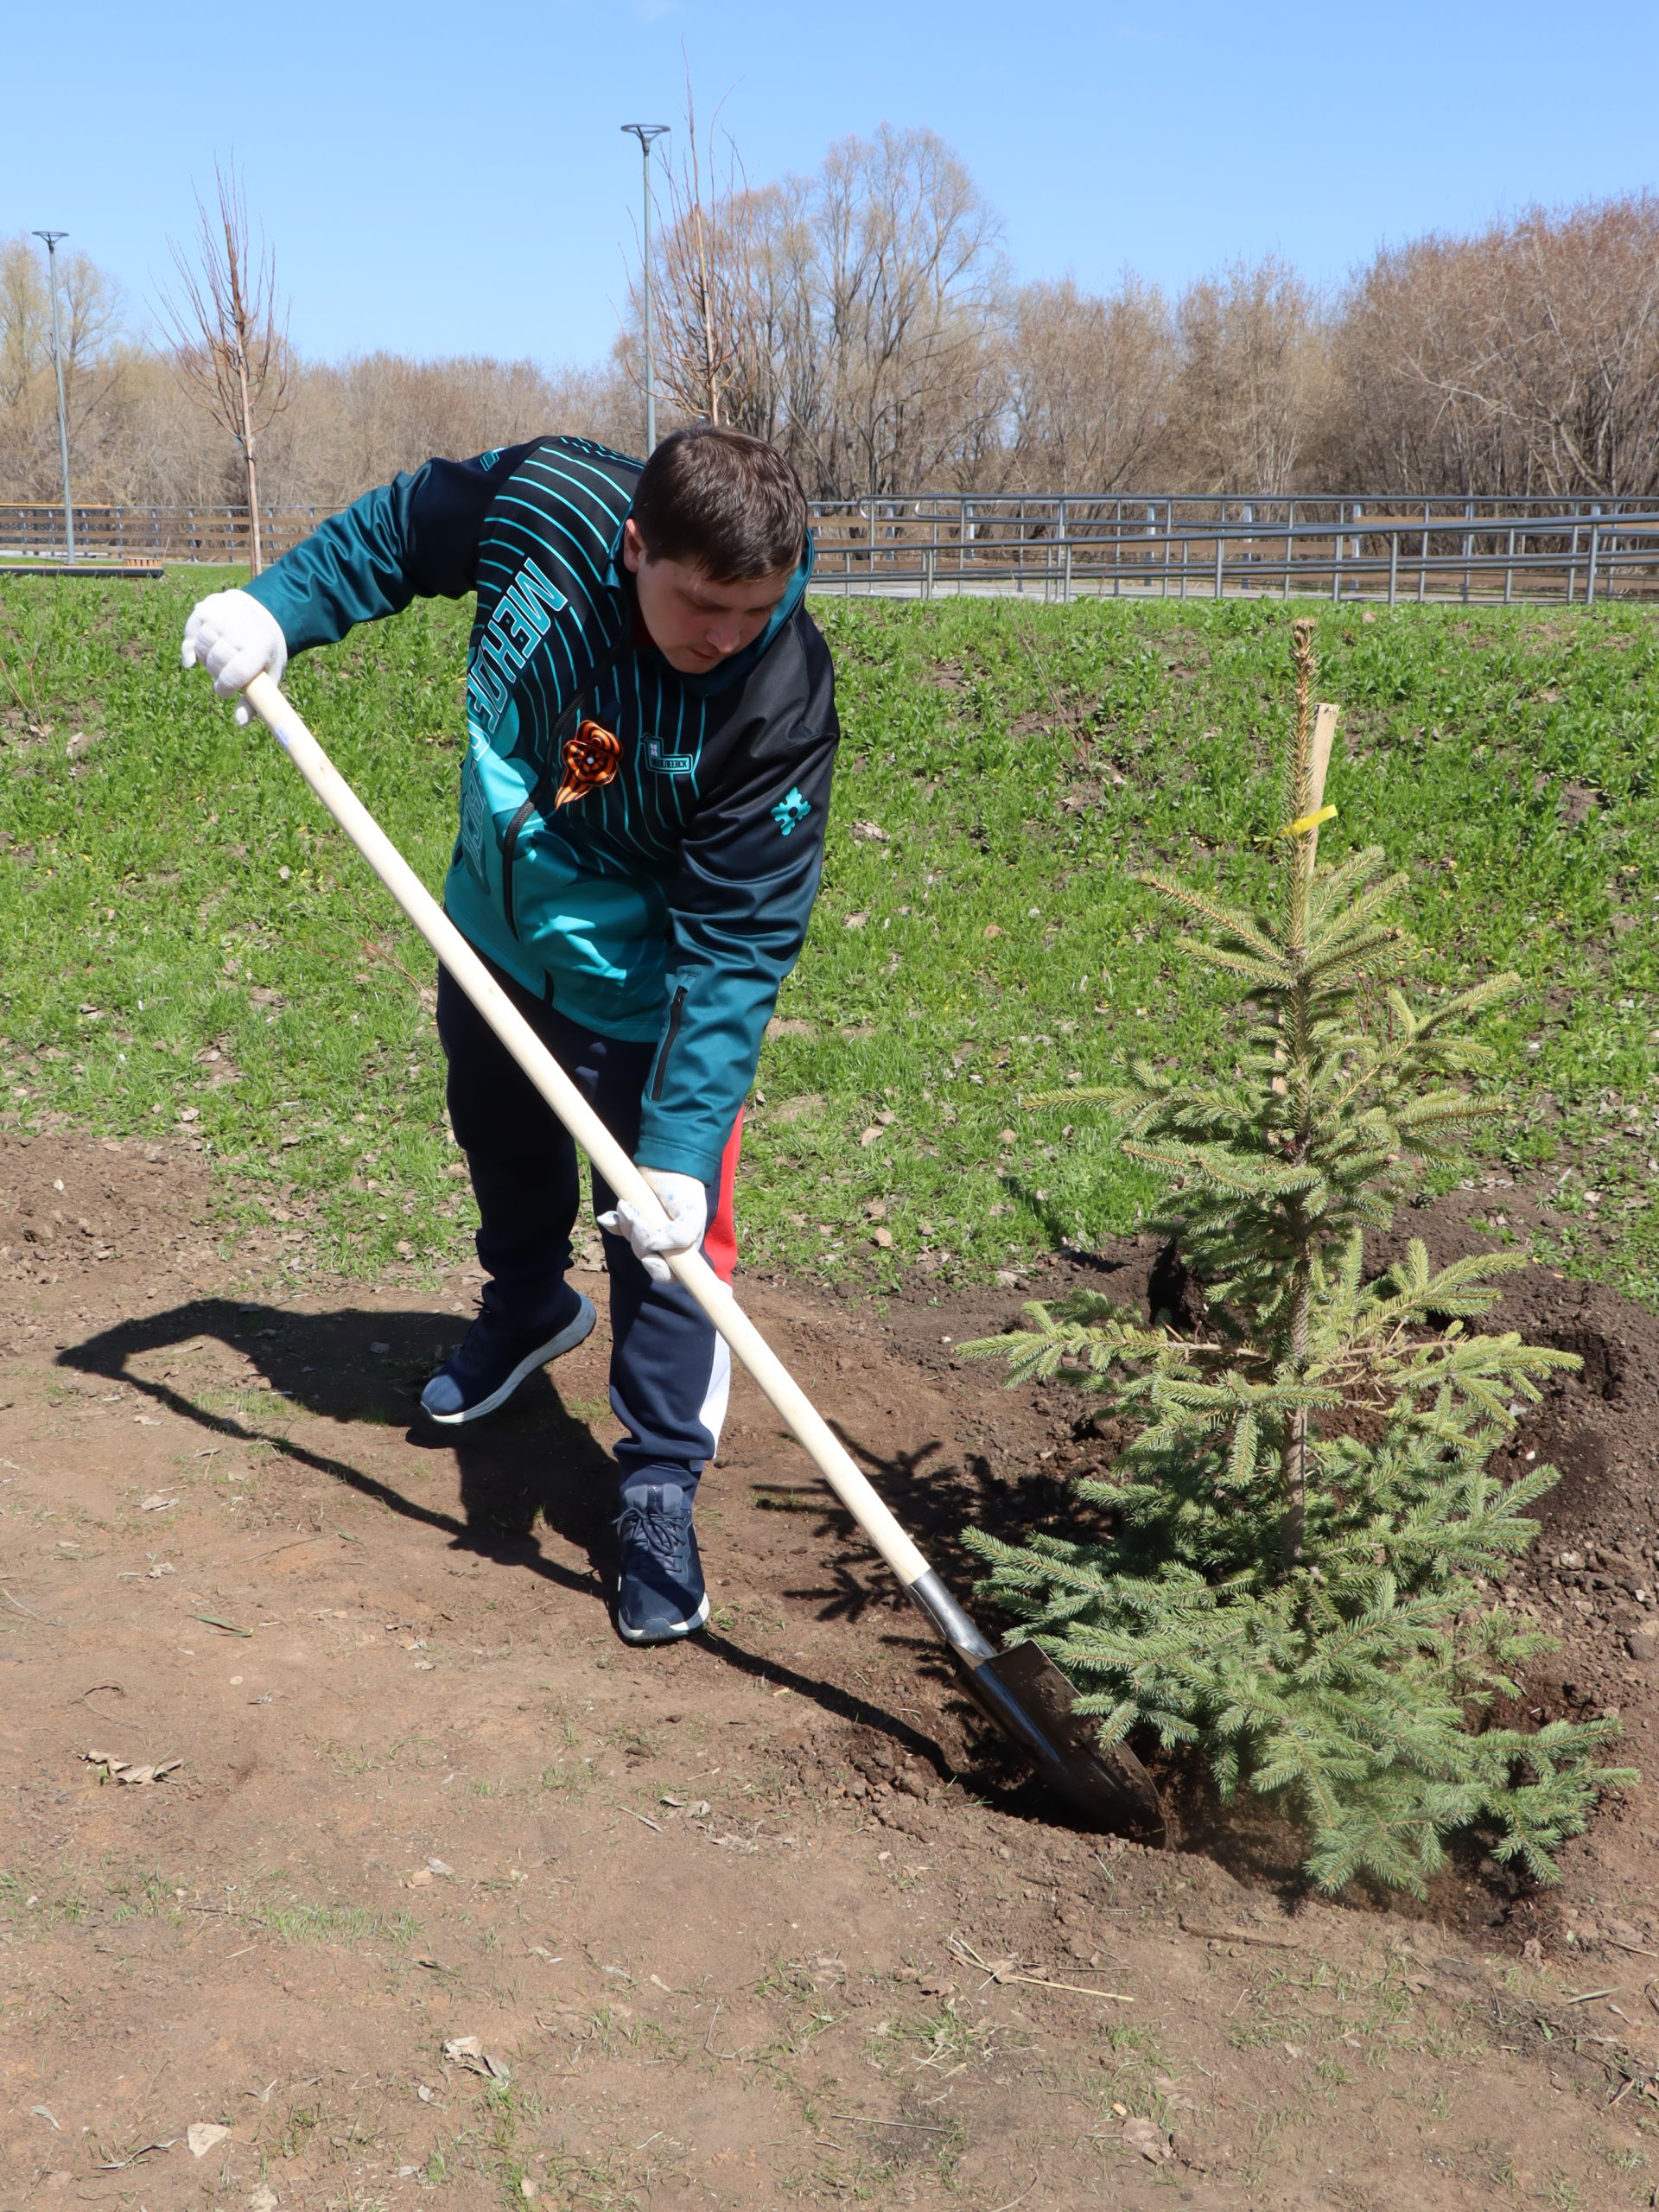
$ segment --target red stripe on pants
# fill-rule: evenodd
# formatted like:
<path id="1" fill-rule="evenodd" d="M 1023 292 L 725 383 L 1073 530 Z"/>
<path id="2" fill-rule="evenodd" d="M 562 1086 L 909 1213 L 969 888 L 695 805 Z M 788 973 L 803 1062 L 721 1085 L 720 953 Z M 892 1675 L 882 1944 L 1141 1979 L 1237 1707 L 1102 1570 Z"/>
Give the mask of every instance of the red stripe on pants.
<path id="1" fill-rule="evenodd" d="M 730 1284 L 737 1255 L 734 1222 L 734 1179 L 741 1147 L 743 1112 L 741 1108 L 720 1161 L 718 1205 L 703 1237 L 703 1254 L 721 1280 Z"/>

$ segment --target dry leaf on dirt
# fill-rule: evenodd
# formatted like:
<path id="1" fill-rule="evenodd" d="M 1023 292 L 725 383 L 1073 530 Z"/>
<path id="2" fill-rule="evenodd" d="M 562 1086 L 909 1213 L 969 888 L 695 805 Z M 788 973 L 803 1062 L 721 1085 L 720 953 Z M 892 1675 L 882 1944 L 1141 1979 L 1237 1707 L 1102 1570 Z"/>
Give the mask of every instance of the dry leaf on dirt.
<path id="1" fill-rule="evenodd" d="M 1123 2122 L 1122 2135 L 1126 2147 L 1154 2163 L 1160 2163 L 1167 2160 L 1173 2155 L 1168 2139 L 1154 2121 L 1146 2117 L 1131 2117 Z"/>
<path id="2" fill-rule="evenodd" d="M 141 1501 L 140 1510 L 146 1512 L 156 1511 L 178 1505 L 179 1498 L 157 1492 Z"/>
<path id="3" fill-rule="evenodd" d="M 97 2170 L 104 2171 L 116 2171 L 132 2166 L 143 2158 L 157 2152 L 164 2152 L 174 2147 L 179 2139 L 165 2139 L 154 2140 L 140 2146 L 124 2156 L 103 2162 Z"/>
<path id="4" fill-rule="evenodd" d="M 101 1750 L 89 1749 L 83 1755 L 84 1758 L 104 1770 L 104 1777 L 123 1783 L 141 1785 L 162 1780 L 182 1764 L 179 1757 L 160 1763 L 141 1764 L 129 1762 Z"/>
<path id="5" fill-rule="evenodd" d="M 247 2201 L 247 2212 L 277 2212 L 278 2200 L 274 2192 L 267 2186 L 262 2184 L 252 2191 Z"/>
<path id="6" fill-rule="evenodd" d="M 454 2063 L 483 2076 L 506 2084 L 512 2079 L 509 2069 L 483 2050 L 480 2039 L 476 2035 L 448 2039 L 442 2046 L 444 2056 Z"/>
<path id="7" fill-rule="evenodd" d="M 200 2158 L 221 2143 L 229 2139 L 232 2130 L 221 2123 L 190 2123 L 186 2131 L 187 2145 L 193 2157 Z"/>

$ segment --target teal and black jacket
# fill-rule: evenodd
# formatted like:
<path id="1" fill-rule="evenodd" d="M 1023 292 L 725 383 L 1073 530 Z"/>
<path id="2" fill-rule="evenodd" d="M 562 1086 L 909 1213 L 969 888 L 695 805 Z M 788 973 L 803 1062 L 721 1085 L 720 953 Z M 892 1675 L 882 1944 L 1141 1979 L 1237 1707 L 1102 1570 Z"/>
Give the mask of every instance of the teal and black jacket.
<path id="1" fill-rule="evenodd" d="M 715 1180 L 721 1151 L 750 1084 L 779 985 L 798 957 L 819 878 L 837 728 L 830 652 L 803 605 L 811 550 L 762 637 L 702 677 L 671 671 L 644 632 L 620 543 L 641 465 L 582 439 L 549 438 L 458 463 L 436 459 L 365 496 L 270 567 L 249 587 L 280 624 L 291 652 L 340 639 L 353 625 L 399 612 L 416 596 L 478 594 L 469 649 L 460 832 L 444 893 L 449 914 L 480 951 L 576 1023 L 615 1038 L 656 1043 L 637 1155 L 643 1164 Z M 603 782 L 571 775 L 571 742 L 597 724 Z"/>

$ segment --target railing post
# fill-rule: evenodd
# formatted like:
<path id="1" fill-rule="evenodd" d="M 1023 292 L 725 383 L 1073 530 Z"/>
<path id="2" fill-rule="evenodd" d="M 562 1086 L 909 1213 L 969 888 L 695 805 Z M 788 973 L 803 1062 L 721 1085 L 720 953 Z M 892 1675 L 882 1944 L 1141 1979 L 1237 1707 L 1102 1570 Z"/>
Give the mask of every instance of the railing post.
<path id="1" fill-rule="evenodd" d="M 1337 533 L 1333 542 L 1332 595 L 1333 602 L 1338 602 L 1340 598 L 1341 569 L 1343 552 L 1343 527 L 1345 518 L 1345 503 L 1338 502 Z"/>
<path id="2" fill-rule="evenodd" d="M 1399 531 L 1391 526 L 1389 531 L 1389 561 L 1388 594 L 1388 604 L 1391 608 L 1396 604 L 1399 548 Z"/>
<path id="3" fill-rule="evenodd" d="M 1284 572 L 1282 581 L 1281 599 L 1287 602 L 1290 597 L 1291 564 L 1294 556 L 1296 502 L 1293 499 L 1287 502 L 1284 547 Z"/>
<path id="4" fill-rule="evenodd" d="M 1504 575 L 1504 604 L 1512 604 L 1516 553 L 1516 532 L 1512 526 L 1508 532 L 1505 570 Z"/>
<path id="5" fill-rule="evenodd" d="M 1214 571 L 1214 598 L 1219 602 L 1224 595 L 1224 569 L 1225 506 L 1224 502 L 1217 516 Z"/>
<path id="6" fill-rule="evenodd" d="M 1592 520 L 1591 532 L 1585 601 L 1586 607 L 1593 605 L 1596 593 L 1599 531 L 1599 522 Z M 1599 516 L 1599 509 L 1593 509 L 1592 515 Z"/>

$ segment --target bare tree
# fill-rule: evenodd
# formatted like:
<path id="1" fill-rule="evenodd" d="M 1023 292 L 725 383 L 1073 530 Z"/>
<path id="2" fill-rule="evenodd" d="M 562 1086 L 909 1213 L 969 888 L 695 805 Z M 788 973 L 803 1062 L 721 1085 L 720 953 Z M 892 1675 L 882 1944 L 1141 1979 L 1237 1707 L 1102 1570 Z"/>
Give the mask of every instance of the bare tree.
<path id="1" fill-rule="evenodd" d="M 1432 237 L 1381 252 L 1350 292 L 1338 338 L 1338 391 L 1333 443 L 1341 463 L 1393 488 L 1571 496 L 1659 490 L 1659 198 L 1645 194 L 1560 212 L 1532 209 L 1514 221 L 1465 238 Z"/>
<path id="2" fill-rule="evenodd" d="M 32 499 L 53 495 L 59 471 L 48 273 L 29 238 L 21 235 L 0 242 L 0 481 L 11 495 Z M 128 357 L 119 340 L 123 304 L 120 289 L 83 252 L 57 257 L 65 389 L 70 434 L 79 462 L 89 464 L 77 480 L 85 486 L 97 474 L 98 452 L 118 411 L 110 405 Z"/>
<path id="3" fill-rule="evenodd" d="M 174 335 L 173 367 L 183 387 L 236 442 L 241 455 L 248 509 L 251 570 L 257 575 L 263 565 L 257 459 L 258 442 L 283 410 L 288 397 L 289 363 L 285 316 L 279 321 L 273 259 L 262 238 L 256 255 L 251 247 L 245 195 L 233 166 L 226 173 L 215 163 L 216 208 L 212 212 L 197 198 L 199 225 L 195 263 L 175 243 L 172 249 L 181 297 L 163 301 L 163 312 Z"/>
<path id="4" fill-rule="evenodd" d="M 1254 265 L 1236 262 L 1218 276 L 1195 281 L 1182 295 L 1175 312 L 1179 362 L 1170 427 L 1170 453 L 1176 480 L 1192 492 L 1279 493 L 1293 489 L 1327 374 L 1328 339 L 1317 296 L 1292 268 L 1272 256 Z"/>
<path id="5" fill-rule="evenodd" d="M 1177 348 L 1170 309 L 1161 292 L 1130 275 L 1108 296 L 1084 295 L 1071 279 L 1024 286 L 1014 296 L 1009 320 L 1012 360 L 1012 476 L 1023 488 L 1109 493 L 1147 483 L 1160 463 L 1175 384 Z"/>
<path id="6" fill-rule="evenodd" d="M 727 136 L 722 156 L 715 139 L 719 111 L 700 142 L 693 87 L 687 70 L 680 162 L 667 170 L 668 217 L 660 232 L 655 270 L 656 345 L 659 386 L 671 410 L 690 422 L 732 420 L 734 397 L 741 412 L 745 369 L 753 287 L 750 251 L 754 233 L 736 144 Z M 641 297 L 635 293 L 635 314 L 642 313 Z"/>

